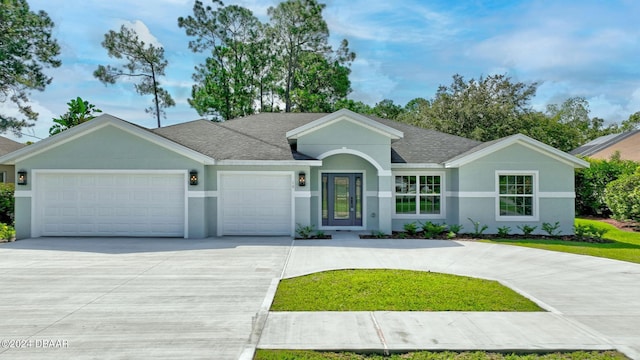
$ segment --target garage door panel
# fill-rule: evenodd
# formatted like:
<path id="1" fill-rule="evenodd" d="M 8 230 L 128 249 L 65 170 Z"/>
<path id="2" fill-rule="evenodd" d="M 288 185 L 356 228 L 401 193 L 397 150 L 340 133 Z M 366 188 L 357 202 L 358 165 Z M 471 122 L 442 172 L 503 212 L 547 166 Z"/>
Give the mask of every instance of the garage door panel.
<path id="1" fill-rule="evenodd" d="M 185 187 L 184 174 L 146 174 L 134 173 L 84 174 L 46 173 L 37 175 L 35 181 L 37 212 L 34 225 L 42 236 L 175 236 L 180 237 L 184 236 Z"/>
<path id="2" fill-rule="evenodd" d="M 221 197 L 222 231 L 223 235 L 290 235 L 292 230 L 292 178 L 290 174 L 259 174 L 255 173 L 247 174 L 228 173 L 221 175 Z"/>

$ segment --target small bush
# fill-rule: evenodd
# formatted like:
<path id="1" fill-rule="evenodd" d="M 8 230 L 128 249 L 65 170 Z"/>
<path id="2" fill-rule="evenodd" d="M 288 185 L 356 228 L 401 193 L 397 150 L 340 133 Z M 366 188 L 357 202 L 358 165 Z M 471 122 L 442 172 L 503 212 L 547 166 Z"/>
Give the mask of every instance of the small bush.
<path id="1" fill-rule="evenodd" d="M 560 223 L 556 221 L 554 225 L 546 222 L 542 224 L 542 230 L 546 232 L 548 235 L 553 236 L 559 236 L 561 233 L 560 229 L 559 231 Z"/>
<path id="2" fill-rule="evenodd" d="M 609 231 L 604 228 L 599 228 L 592 224 L 584 225 L 580 225 L 578 224 L 574 226 L 574 231 L 575 237 L 579 240 L 583 241 L 590 240 L 602 241 L 604 235 Z"/>
<path id="3" fill-rule="evenodd" d="M 15 236 L 15 230 L 12 226 L 2 223 L 0 223 L 0 239 L 6 240 L 10 240 L 14 238 Z"/>
<path id="4" fill-rule="evenodd" d="M 447 239 L 452 239 L 456 237 L 457 235 L 457 233 L 452 231 L 449 231 L 447 234 Z"/>
<path id="5" fill-rule="evenodd" d="M 14 193 L 15 187 L 13 183 L 0 183 L 0 223 L 12 225 L 14 224 L 14 218 L 15 200 Z"/>
<path id="6" fill-rule="evenodd" d="M 310 225 L 304 226 L 300 224 L 296 224 L 296 233 L 298 237 L 303 239 L 307 239 L 311 238 L 312 234 L 314 231 L 315 227 L 314 225 Z"/>
<path id="7" fill-rule="evenodd" d="M 531 226 L 524 224 L 526 225 L 518 226 L 517 226 L 523 233 L 526 236 L 531 235 L 537 228 L 537 226 Z"/>
<path id="8" fill-rule="evenodd" d="M 612 213 L 612 217 L 619 220 L 625 220 L 629 219 L 638 221 L 640 218 L 640 173 L 635 173 L 637 174 L 622 177 L 608 184 L 605 191 L 605 201 Z"/>
<path id="9" fill-rule="evenodd" d="M 316 230 L 315 236 L 318 238 L 324 238 L 325 236 L 325 235 L 324 231 L 318 230 L 317 232 Z"/>
<path id="10" fill-rule="evenodd" d="M 382 231 L 377 230 L 373 230 L 372 229 L 371 234 L 373 237 L 381 239 L 386 237 L 388 235 Z"/>
<path id="11" fill-rule="evenodd" d="M 416 223 L 414 222 L 410 222 L 412 223 L 405 223 L 403 226 L 404 230 L 410 235 L 413 236 L 417 233 L 418 227 Z"/>
<path id="12" fill-rule="evenodd" d="M 442 224 L 435 224 L 431 222 L 428 221 L 420 224 L 424 233 L 424 237 L 427 238 L 432 238 L 437 236 L 446 231 L 446 225 Z"/>
<path id="13" fill-rule="evenodd" d="M 508 236 L 511 231 L 511 227 L 507 226 L 502 226 L 497 228 L 498 232 L 497 236 L 503 238 Z"/>
<path id="14" fill-rule="evenodd" d="M 453 234 L 458 234 L 462 229 L 464 226 L 460 224 L 452 224 L 447 226 L 449 231 L 455 233 Z"/>
<path id="15" fill-rule="evenodd" d="M 480 222 L 477 222 L 470 218 L 467 219 L 472 222 L 474 228 L 473 235 L 477 237 L 478 237 L 482 236 L 483 232 L 487 230 L 488 228 L 487 224 L 481 225 Z"/>

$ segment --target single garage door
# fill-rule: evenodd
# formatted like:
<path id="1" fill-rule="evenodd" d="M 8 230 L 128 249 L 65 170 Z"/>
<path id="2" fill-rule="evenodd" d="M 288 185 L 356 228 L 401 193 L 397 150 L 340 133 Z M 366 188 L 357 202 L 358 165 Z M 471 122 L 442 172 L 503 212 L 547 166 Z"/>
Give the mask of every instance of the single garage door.
<path id="1" fill-rule="evenodd" d="M 292 235 L 292 191 L 292 174 L 230 173 L 221 173 L 221 193 L 219 211 L 222 228 L 221 235 Z"/>
<path id="2" fill-rule="evenodd" d="M 34 236 L 125 236 L 148 237 L 185 237 L 185 175 L 181 173 L 96 173 L 38 173 L 35 179 L 36 209 L 35 213 Z"/>

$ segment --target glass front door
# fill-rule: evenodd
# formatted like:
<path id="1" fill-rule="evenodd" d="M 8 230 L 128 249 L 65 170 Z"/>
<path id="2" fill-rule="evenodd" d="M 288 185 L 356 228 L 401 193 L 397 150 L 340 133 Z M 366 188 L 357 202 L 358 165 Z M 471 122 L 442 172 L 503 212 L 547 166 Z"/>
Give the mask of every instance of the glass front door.
<path id="1" fill-rule="evenodd" d="M 322 225 L 329 226 L 362 226 L 362 173 L 330 173 L 328 174 L 322 174 Z"/>

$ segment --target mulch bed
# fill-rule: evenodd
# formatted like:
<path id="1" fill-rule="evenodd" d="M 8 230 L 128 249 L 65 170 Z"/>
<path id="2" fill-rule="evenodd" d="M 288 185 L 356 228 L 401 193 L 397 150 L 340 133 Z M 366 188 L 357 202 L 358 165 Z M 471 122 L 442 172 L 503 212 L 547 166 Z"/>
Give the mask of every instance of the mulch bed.
<path id="1" fill-rule="evenodd" d="M 523 240 L 524 239 L 530 240 L 534 239 L 545 240 L 557 240 L 581 242 L 596 243 L 611 243 L 615 241 L 606 239 L 584 238 L 579 238 L 573 235 L 550 236 L 546 235 L 534 235 L 512 234 L 504 236 L 499 236 L 495 234 L 485 234 L 477 236 L 468 233 L 458 234 L 453 238 L 448 238 L 446 233 L 431 237 L 425 238 L 422 232 L 419 232 L 412 236 L 411 236 L 404 232 L 394 232 L 389 235 L 380 236 L 364 234 L 360 235 L 360 239 L 417 239 L 440 240 L 464 240 L 471 241 L 485 239 Z"/>

